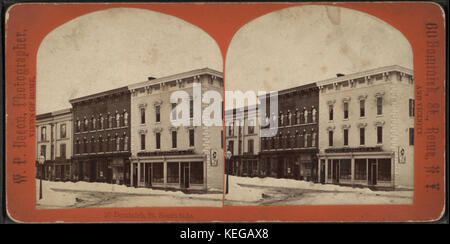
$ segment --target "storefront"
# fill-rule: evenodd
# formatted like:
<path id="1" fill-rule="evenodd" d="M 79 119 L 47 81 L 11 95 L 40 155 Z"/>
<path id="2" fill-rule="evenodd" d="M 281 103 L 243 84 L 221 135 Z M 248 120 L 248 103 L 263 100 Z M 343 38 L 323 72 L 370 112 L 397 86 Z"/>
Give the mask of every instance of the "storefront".
<path id="1" fill-rule="evenodd" d="M 317 149 L 297 149 L 295 150 L 287 150 L 267 151 L 260 153 L 259 174 L 262 177 L 288 178 L 291 179 L 311 181 L 317 181 L 317 169 L 316 164 L 317 160 L 316 157 Z"/>
<path id="2" fill-rule="evenodd" d="M 357 185 L 373 187 L 394 187 L 394 153 L 381 151 L 381 148 L 377 147 L 368 147 L 366 148 L 355 148 L 327 149 L 324 154 L 319 154 L 318 166 L 319 170 L 319 182 L 324 183 L 347 185 Z"/>
<path id="3" fill-rule="evenodd" d="M 182 151 L 154 152 L 142 152 L 138 153 L 137 157 L 131 159 L 131 175 L 130 184 L 135 187 L 144 187 L 162 189 L 195 190 L 207 190 L 207 179 L 206 175 L 207 171 L 206 166 L 206 156 L 196 154 L 191 150 L 184 150 Z"/>
<path id="4" fill-rule="evenodd" d="M 71 161 L 64 158 L 63 159 L 59 158 L 58 157 L 55 161 L 54 166 L 54 180 L 59 181 L 65 181 L 70 180 L 71 174 Z"/>
<path id="5" fill-rule="evenodd" d="M 72 168 L 73 168 L 71 178 L 75 181 L 101 182 L 116 184 L 126 184 L 129 180 L 129 161 L 128 157 L 129 153 L 118 153 L 117 157 L 104 156 L 100 155 L 86 155 L 74 157 Z"/>
<path id="6" fill-rule="evenodd" d="M 258 161 L 258 156 L 256 155 L 250 154 L 244 155 L 246 154 L 239 156 L 233 156 L 231 159 L 232 162 L 231 167 L 231 173 L 232 175 L 241 176 L 247 176 L 252 177 L 259 176 Z"/>

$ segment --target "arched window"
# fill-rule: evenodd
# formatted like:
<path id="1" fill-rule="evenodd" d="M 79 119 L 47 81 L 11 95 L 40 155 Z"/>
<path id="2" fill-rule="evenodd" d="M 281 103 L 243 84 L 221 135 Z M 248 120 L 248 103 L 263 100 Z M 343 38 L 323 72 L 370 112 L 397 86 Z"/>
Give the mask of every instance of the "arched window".
<path id="1" fill-rule="evenodd" d="M 115 116 L 116 122 L 116 127 L 120 127 L 120 115 L 117 111 Z"/>
<path id="2" fill-rule="evenodd" d="M 128 112 L 125 111 L 123 115 L 123 117 L 124 125 L 127 126 L 128 124 Z"/>

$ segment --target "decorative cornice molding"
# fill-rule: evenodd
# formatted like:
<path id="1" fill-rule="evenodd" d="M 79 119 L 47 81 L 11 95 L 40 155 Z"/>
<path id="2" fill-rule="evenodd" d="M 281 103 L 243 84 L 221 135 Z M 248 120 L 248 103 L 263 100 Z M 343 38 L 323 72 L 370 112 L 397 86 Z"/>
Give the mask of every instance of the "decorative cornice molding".
<path id="1" fill-rule="evenodd" d="M 359 128 L 363 128 L 367 127 L 367 123 L 358 123 L 357 127 Z"/>

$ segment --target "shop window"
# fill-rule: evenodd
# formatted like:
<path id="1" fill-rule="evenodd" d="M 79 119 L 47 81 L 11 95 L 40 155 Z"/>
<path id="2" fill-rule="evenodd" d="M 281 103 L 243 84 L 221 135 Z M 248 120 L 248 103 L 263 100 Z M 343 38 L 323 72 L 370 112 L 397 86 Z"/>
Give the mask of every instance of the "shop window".
<path id="1" fill-rule="evenodd" d="M 351 160 L 349 159 L 343 159 L 339 160 L 339 179 L 343 179 L 350 180 L 351 178 Z"/>
<path id="2" fill-rule="evenodd" d="M 152 166 L 152 183 L 164 183 L 164 173 L 163 175 L 164 168 L 163 163 L 153 163 Z"/>
<path id="3" fill-rule="evenodd" d="M 141 166 L 139 166 L 140 168 L 140 182 L 144 182 L 145 180 L 145 173 L 144 168 L 145 164 L 143 163 L 138 164 Z"/>
<path id="4" fill-rule="evenodd" d="M 330 180 L 332 179 L 332 160 L 326 160 L 328 161 L 327 164 L 327 179 L 331 179 Z"/>
<path id="5" fill-rule="evenodd" d="M 367 169 L 366 159 L 355 159 L 355 180 L 366 180 L 367 178 Z"/>
<path id="6" fill-rule="evenodd" d="M 391 181 L 391 159 L 387 158 L 385 159 L 378 159 L 378 180 L 381 181 Z"/>
<path id="7" fill-rule="evenodd" d="M 167 163 L 167 183 L 179 183 L 179 164 L 178 162 L 174 163 L 175 162 L 171 162 Z"/>
<path id="8" fill-rule="evenodd" d="M 204 180 L 203 177 L 203 162 L 191 162 L 190 165 L 190 183 L 193 184 L 203 184 Z"/>

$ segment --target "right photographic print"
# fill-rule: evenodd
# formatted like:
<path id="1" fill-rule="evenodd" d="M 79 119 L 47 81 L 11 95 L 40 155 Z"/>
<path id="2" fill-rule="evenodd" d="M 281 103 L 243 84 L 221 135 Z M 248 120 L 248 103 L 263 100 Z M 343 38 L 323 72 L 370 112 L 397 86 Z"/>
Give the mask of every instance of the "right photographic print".
<path id="1" fill-rule="evenodd" d="M 244 25 L 232 39 L 227 53 L 225 67 L 225 160 L 225 206 L 291 205 L 362 205 L 413 204 L 414 183 L 414 114 L 415 108 L 413 66 L 413 52 L 409 42 L 399 30 L 382 20 L 365 13 L 341 7 L 312 5 L 291 7 L 266 14 Z"/>

